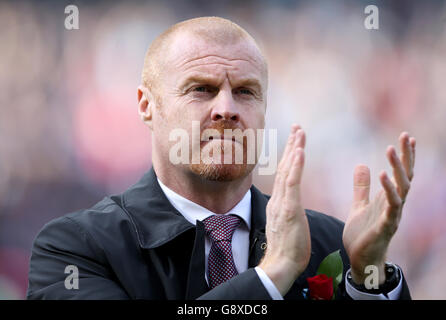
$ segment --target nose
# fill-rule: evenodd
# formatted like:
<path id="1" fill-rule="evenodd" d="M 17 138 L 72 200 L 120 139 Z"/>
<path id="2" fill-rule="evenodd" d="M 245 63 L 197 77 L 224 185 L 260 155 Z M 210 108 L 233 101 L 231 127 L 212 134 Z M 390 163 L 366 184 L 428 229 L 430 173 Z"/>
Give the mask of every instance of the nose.
<path id="1" fill-rule="evenodd" d="M 215 99 L 215 104 L 212 110 L 211 117 L 212 121 L 218 121 L 227 120 L 237 122 L 240 120 L 240 115 L 234 100 L 232 96 L 232 92 L 227 93 L 222 89 L 218 94 L 217 99 Z"/>

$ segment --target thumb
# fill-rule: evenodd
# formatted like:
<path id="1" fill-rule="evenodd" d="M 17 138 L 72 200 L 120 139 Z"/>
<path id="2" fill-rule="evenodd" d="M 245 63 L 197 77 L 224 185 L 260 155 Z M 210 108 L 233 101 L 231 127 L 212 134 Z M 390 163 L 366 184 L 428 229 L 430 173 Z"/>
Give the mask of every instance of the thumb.
<path id="1" fill-rule="evenodd" d="M 369 203 L 370 186 L 370 171 L 368 167 L 364 165 L 357 165 L 354 170 L 353 183 L 354 184 L 353 191 L 353 206 L 363 205 Z"/>

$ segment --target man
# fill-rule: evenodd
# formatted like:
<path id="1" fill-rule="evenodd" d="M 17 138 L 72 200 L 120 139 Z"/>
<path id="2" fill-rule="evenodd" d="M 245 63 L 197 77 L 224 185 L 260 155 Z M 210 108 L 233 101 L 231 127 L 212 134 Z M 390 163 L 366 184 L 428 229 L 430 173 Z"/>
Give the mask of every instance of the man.
<path id="1" fill-rule="evenodd" d="M 221 18 L 212 17 L 188 20 L 173 26 L 155 40 L 146 54 L 141 85 L 138 89 L 138 105 L 140 116 L 152 131 L 153 168 L 136 184 L 122 194 L 105 198 L 93 207 L 54 220 L 45 226 L 35 240 L 30 265 L 28 299 L 300 299 L 308 285 L 306 279 L 315 275 L 318 265 L 331 252 L 340 250 L 344 265 L 344 278 L 335 297 L 350 299 L 408 299 L 410 295 L 400 268 L 386 264 L 386 251 L 397 228 L 413 174 L 416 141 L 404 132 L 400 137 L 402 155 L 399 159 L 393 146 L 388 148 L 387 156 L 393 168 L 393 182 L 384 172 L 379 176 L 383 189 L 374 200 L 369 201 L 370 173 L 365 165 L 356 166 L 354 173 L 354 196 L 351 212 L 346 224 L 325 214 L 303 209 L 300 186 L 304 163 L 305 132 L 298 126 L 293 126 L 277 172 L 271 197 L 263 195 L 252 184 L 252 171 L 255 165 L 246 161 L 247 140 L 225 140 L 224 129 L 263 130 L 266 106 L 267 68 L 265 60 L 253 38 L 236 24 Z M 192 136 L 193 121 L 199 121 L 201 132 L 213 128 L 220 134 L 197 145 L 188 142 L 189 160 L 206 149 L 222 150 L 221 156 L 241 148 L 244 156 L 242 162 L 219 163 L 211 152 L 213 160 L 173 164 L 171 152 L 174 143 L 169 138 L 171 131 L 180 129 Z M 364 285 L 365 267 L 375 265 L 379 271 L 379 289 L 367 289 Z"/>

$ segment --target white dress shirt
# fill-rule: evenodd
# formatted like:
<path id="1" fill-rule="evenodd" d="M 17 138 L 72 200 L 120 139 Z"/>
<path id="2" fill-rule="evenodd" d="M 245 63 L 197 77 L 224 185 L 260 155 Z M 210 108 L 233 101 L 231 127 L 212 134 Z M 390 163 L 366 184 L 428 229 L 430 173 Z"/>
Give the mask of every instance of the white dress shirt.
<path id="1" fill-rule="evenodd" d="M 234 232 L 232 240 L 232 251 L 235 265 L 238 273 L 242 273 L 248 269 L 249 247 L 249 234 L 251 226 L 251 191 L 249 190 L 239 203 L 233 208 L 223 215 L 234 214 L 241 218 L 242 222 L 238 228 Z M 202 221 L 208 217 L 216 214 L 211 211 L 181 196 L 166 186 L 157 178 L 159 184 L 169 201 L 191 224 L 196 225 L 197 220 Z M 255 270 L 265 288 L 273 300 L 283 300 L 282 296 L 274 284 L 261 268 L 255 266 Z M 367 299 L 386 299 L 385 295 L 373 295 L 362 292 L 355 289 L 346 281 L 347 292 L 354 300 Z M 211 241 L 207 235 L 205 237 L 205 277 L 207 282 L 208 264 L 208 258 L 211 246 Z M 401 279 L 398 287 L 391 292 L 393 293 L 388 295 L 390 299 L 398 299 L 402 288 L 402 280 Z"/>

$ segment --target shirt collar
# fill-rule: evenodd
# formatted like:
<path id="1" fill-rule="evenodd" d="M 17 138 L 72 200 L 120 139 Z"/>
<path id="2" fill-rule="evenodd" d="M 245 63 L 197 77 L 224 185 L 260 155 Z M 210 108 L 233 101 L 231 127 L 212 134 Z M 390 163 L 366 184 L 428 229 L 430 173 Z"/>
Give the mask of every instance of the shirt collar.
<path id="1" fill-rule="evenodd" d="M 169 201 L 188 221 L 194 225 L 196 224 L 196 220 L 202 221 L 208 217 L 215 214 L 215 213 L 183 197 L 172 190 L 166 186 L 157 178 L 159 185 Z M 251 190 L 249 189 L 239 203 L 225 214 L 234 214 L 240 217 L 245 223 L 249 230 L 251 227 Z"/>

